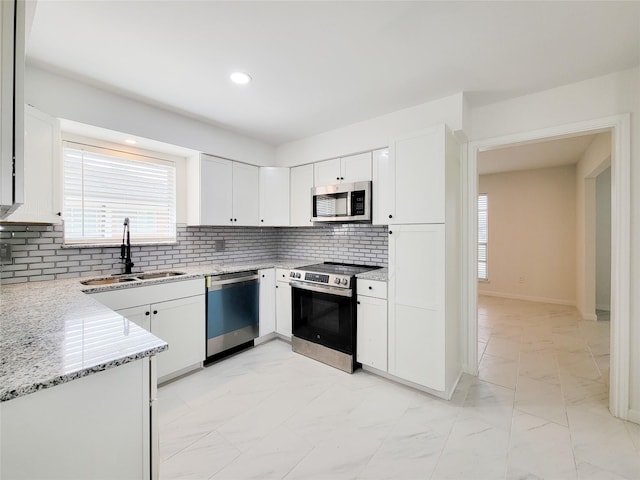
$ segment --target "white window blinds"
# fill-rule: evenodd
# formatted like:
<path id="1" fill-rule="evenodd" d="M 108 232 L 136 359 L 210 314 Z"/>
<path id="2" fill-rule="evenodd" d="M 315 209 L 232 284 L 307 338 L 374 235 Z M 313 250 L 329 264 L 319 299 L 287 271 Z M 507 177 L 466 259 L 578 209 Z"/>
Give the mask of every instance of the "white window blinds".
<path id="1" fill-rule="evenodd" d="M 478 197 L 478 279 L 483 280 L 488 280 L 488 198 L 487 194 L 480 194 Z"/>
<path id="2" fill-rule="evenodd" d="M 63 142 L 64 169 L 63 192 L 65 243 L 121 243 L 124 217 L 130 217 L 132 243 L 166 242 L 176 241 L 176 195 L 175 166 L 173 162 L 136 155 L 108 149 L 69 142 Z"/>

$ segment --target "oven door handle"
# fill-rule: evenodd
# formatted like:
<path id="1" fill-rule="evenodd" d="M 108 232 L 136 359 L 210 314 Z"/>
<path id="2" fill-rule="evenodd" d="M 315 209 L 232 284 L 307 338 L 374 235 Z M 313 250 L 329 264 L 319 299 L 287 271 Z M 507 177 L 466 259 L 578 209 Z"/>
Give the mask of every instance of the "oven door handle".
<path id="1" fill-rule="evenodd" d="M 289 283 L 292 288 L 298 288 L 302 290 L 307 290 L 321 293 L 332 294 L 345 297 L 352 297 L 352 289 L 347 289 L 339 288 L 328 286 L 322 286 L 310 285 L 305 283 L 294 281 L 290 281 Z"/>

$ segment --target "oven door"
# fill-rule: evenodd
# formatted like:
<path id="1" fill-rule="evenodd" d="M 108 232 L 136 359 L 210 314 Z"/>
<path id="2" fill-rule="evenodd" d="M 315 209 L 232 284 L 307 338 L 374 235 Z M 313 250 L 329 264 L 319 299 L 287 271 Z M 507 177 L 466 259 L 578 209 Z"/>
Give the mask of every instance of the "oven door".
<path id="1" fill-rule="evenodd" d="M 342 289 L 304 284 L 292 281 L 292 327 L 294 336 L 350 355 L 354 354 L 356 319 L 355 301 L 351 289 Z"/>

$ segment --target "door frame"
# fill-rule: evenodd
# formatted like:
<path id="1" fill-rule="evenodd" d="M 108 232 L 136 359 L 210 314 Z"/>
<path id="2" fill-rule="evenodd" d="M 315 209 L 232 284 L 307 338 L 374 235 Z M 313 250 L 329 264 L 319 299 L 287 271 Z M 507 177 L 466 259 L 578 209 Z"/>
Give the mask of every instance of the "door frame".
<path id="1" fill-rule="evenodd" d="M 630 113 L 612 116 L 475 141 L 468 142 L 463 172 L 463 309 L 463 329 L 463 368 L 468 374 L 477 375 L 478 370 L 477 349 L 477 211 L 478 177 L 477 160 L 478 152 L 551 138 L 555 139 L 583 134 L 611 131 L 612 204 L 611 313 L 610 372 L 609 409 L 614 416 L 627 419 L 629 415 L 630 369 L 630 257 L 631 240 L 630 233 L 630 158 L 631 154 Z"/>

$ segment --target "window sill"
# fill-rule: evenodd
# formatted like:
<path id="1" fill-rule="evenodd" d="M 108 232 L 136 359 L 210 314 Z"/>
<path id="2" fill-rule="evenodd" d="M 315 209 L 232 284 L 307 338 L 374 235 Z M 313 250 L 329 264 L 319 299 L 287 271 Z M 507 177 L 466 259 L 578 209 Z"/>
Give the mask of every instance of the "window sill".
<path id="1" fill-rule="evenodd" d="M 95 248 L 107 248 L 120 247 L 122 243 L 80 243 L 76 244 L 70 243 L 72 244 L 62 244 L 60 249 L 72 249 Z M 173 246 L 178 245 L 178 241 L 163 241 L 159 242 L 138 242 L 132 243 L 131 247 L 150 246 Z"/>
<path id="2" fill-rule="evenodd" d="M 478 283 L 486 283 L 486 284 L 490 283 L 489 279 L 478 279 Z"/>

